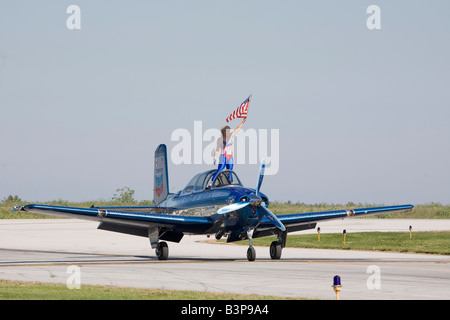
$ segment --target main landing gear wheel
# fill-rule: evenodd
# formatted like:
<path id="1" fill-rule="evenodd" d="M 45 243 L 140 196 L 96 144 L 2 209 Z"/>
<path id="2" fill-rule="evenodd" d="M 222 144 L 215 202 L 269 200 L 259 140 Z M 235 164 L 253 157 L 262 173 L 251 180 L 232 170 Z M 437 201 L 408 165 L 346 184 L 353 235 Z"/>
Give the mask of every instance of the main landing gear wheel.
<path id="1" fill-rule="evenodd" d="M 166 260 L 168 259 L 169 251 L 168 246 L 166 242 L 162 242 L 158 243 L 155 251 L 157 256 L 158 260 Z"/>
<path id="2" fill-rule="evenodd" d="M 281 258 L 282 251 L 282 247 L 281 243 L 277 241 L 273 241 L 270 246 L 270 255 L 271 259 L 277 260 Z"/>
<path id="3" fill-rule="evenodd" d="M 247 251 L 247 257 L 248 261 L 255 261 L 256 257 L 256 252 L 253 246 L 250 246 Z"/>

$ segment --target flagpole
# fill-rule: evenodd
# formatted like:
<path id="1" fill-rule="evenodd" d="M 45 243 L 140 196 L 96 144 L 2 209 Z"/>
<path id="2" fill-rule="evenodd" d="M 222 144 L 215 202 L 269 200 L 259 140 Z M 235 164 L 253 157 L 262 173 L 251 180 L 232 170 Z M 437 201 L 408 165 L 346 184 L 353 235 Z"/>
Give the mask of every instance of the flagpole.
<path id="1" fill-rule="evenodd" d="M 251 101 L 252 95 L 251 93 L 248 99 L 249 99 L 249 102 L 247 110 L 247 116 L 246 119 L 248 116 L 248 112 L 250 103 Z"/>

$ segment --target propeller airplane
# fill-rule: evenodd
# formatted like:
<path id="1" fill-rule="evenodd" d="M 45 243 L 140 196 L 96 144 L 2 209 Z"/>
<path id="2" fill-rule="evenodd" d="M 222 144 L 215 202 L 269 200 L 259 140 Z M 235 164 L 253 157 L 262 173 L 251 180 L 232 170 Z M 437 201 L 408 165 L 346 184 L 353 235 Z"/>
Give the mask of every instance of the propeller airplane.
<path id="1" fill-rule="evenodd" d="M 249 239 L 249 247 L 247 251 L 247 259 L 252 262 L 257 258 L 252 243 L 253 238 L 275 235 L 279 239 L 270 244 L 270 258 L 279 260 L 285 246 L 288 233 L 315 228 L 317 223 L 324 220 L 380 214 L 397 211 L 412 211 L 414 205 L 405 205 L 363 208 L 309 213 L 296 213 L 277 216 L 269 210 L 269 198 L 260 191 L 264 177 L 265 161 L 261 164 L 255 189 L 244 187 L 234 171 L 224 170 L 217 176 L 212 186 L 208 185 L 216 170 L 211 170 L 197 174 L 188 183 L 184 189 L 176 193 L 169 193 L 167 157 L 167 148 L 163 143 L 155 150 L 154 177 L 154 206 L 128 206 L 80 208 L 34 204 L 15 206 L 12 210 L 99 221 L 98 229 L 148 238 L 159 260 L 168 260 L 169 250 L 166 241 L 179 243 L 185 234 L 215 234 L 216 240 L 227 235 L 227 242 Z"/>

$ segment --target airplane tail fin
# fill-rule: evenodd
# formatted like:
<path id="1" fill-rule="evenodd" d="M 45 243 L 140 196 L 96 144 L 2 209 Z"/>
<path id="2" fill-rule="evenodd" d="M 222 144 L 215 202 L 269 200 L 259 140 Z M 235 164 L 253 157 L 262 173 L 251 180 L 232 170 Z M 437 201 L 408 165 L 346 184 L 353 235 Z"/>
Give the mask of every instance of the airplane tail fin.
<path id="1" fill-rule="evenodd" d="M 160 144 L 155 151 L 154 164 L 154 196 L 153 200 L 154 204 L 158 206 L 160 203 L 166 199 L 169 193 L 168 169 L 167 162 L 167 148 L 165 144 Z"/>

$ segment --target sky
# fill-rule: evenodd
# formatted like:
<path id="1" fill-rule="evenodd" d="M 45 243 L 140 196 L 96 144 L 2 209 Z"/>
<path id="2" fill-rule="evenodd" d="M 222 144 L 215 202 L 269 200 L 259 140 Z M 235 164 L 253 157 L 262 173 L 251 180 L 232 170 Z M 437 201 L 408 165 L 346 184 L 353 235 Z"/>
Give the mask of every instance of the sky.
<path id="1" fill-rule="evenodd" d="M 450 204 L 450 31 L 450 1 L 233 1 L 76 1 L 1 1 L 0 9 L 0 201 L 11 194 L 28 201 L 49 201 L 59 199 L 74 201 L 109 200 L 119 188 L 126 186 L 134 190 L 137 200 L 153 199 L 153 152 L 160 143 L 168 145 L 170 192 L 177 192 L 198 172 L 215 168 L 206 157 L 195 165 L 194 143 L 202 153 L 214 139 L 205 139 L 208 129 L 219 129 L 233 110 L 251 94 L 248 118 L 242 130 L 257 133 L 258 144 L 268 134 L 267 148 L 276 154 L 277 169 L 266 175 L 261 189 L 271 200 L 314 203 L 422 204 L 432 202 Z M 246 186 L 255 186 L 262 156 L 257 156 L 257 163 L 250 163 L 252 148 L 246 149 L 246 163 L 235 164 L 234 170 Z M 179 164 L 173 159 L 172 151 L 188 140 L 174 140 L 173 134 L 181 131 L 190 133 L 192 161 Z M 369 29 L 367 21 L 373 15 L 366 10 L 371 4 L 379 7 L 379 29 Z M 70 5 L 79 6 L 80 29 L 67 28 L 75 21 Z M 201 123 L 200 140 L 196 139 L 195 122 Z M 241 120 L 234 120 L 228 124 L 234 129 Z"/>

